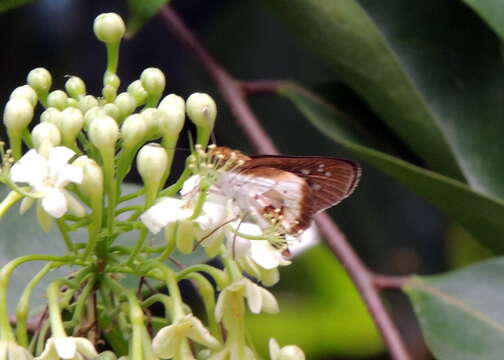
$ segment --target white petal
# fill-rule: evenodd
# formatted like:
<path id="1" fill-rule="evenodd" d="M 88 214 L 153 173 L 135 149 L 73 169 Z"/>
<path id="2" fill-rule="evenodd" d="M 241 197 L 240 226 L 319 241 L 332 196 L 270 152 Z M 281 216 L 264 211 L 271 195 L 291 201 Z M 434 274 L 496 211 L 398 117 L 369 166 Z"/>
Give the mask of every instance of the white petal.
<path id="1" fill-rule="evenodd" d="M 35 200 L 35 199 L 27 197 L 24 197 L 21 203 L 19 212 L 20 212 L 21 216 L 23 214 L 30 209 L 33 204 Z"/>
<path id="2" fill-rule="evenodd" d="M 264 268 L 269 270 L 278 267 L 282 256 L 268 241 L 264 240 L 251 240 L 250 254 L 252 259 L 259 265 Z"/>
<path id="3" fill-rule="evenodd" d="M 220 226 L 228 220 L 227 212 L 227 208 L 225 205 L 206 201 L 203 206 L 203 211 L 210 221 L 210 226 L 216 226 L 214 227 Z"/>
<path id="4" fill-rule="evenodd" d="M 68 212 L 73 215 L 79 217 L 84 217 L 86 213 L 85 209 L 79 200 L 76 199 L 70 192 L 63 190 L 62 192 L 64 193 L 67 204 Z"/>
<path id="5" fill-rule="evenodd" d="M 246 294 L 248 306 L 252 313 L 257 314 L 261 312 L 263 298 L 259 286 L 255 284 L 251 281 L 247 279 L 246 282 Z"/>
<path id="6" fill-rule="evenodd" d="M 275 313 L 279 312 L 279 306 L 277 301 L 273 294 L 271 293 L 267 290 L 263 288 L 258 286 L 260 290 L 262 299 L 262 306 L 261 310 L 267 313 Z"/>
<path id="7" fill-rule="evenodd" d="M 201 177 L 198 175 L 194 175 L 190 177 L 184 182 L 184 183 L 180 192 L 181 195 L 184 196 L 190 193 L 198 188 Z"/>
<path id="8" fill-rule="evenodd" d="M 225 312 L 229 305 L 229 301 L 230 291 L 227 287 L 219 294 L 215 308 L 215 316 L 217 321 L 222 321 Z"/>
<path id="9" fill-rule="evenodd" d="M 294 257 L 297 256 L 319 243 L 320 237 L 317 226 L 314 224 L 307 229 L 299 236 L 295 239 L 287 239 L 289 242 L 289 250 Z"/>
<path id="10" fill-rule="evenodd" d="M 43 157 L 38 154 L 35 149 L 31 149 L 18 161 L 13 165 L 10 171 L 10 179 L 14 182 L 21 182 L 30 184 L 30 185 L 39 187 L 41 185 L 44 178 L 48 173 L 47 160 Z"/>
<path id="11" fill-rule="evenodd" d="M 65 165 L 56 176 L 54 187 L 60 188 L 66 186 L 68 183 L 73 182 L 81 185 L 83 178 L 83 169 L 79 167 L 72 165 Z"/>
<path id="12" fill-rule="evenodd" d="M 187 320 L 191 325 L 190 329 L 188 332 L 187 336 L 193 340 L 209 348 L 218 348 L 219 344 L 218 340 L 210 334 L 210 333 L 200 320 L 194 316 L 190 315 L 190 316 Z"/>
<path id="13" fill-rule="evenodd" d="M 97 356 L 98 356 L 98 354 L 93 345 L 88 339 L 81 337 L 76 337 L 72 339 L 76 340 L 75 341 L 78 353 L 85 356 L 87 358 L 93 358 Z"/>
<path id="14" fill-rule="evenodd" d="M 156 234 L 169 223 L 188 218 L 192 215 L 192 211 L 182 208 L 185 204 L 185 202 L 181 200 L 173 198 L 165 198 L 154 205 L 140 216 L 141 221 L 145 224 L 151 233 Z"/>
<path id="15" fill-rule="evenodd" d="M 269 342 L 269 353 L 271 360 L 277 360 L 278 355 L 280 351 L 280 347 L 277 341 L 273 338 L 271 338 Z"/>
<path id="16" fill-rule="evenodd" d="M 50 189 L 49 191 L 43 199 L 41 203 L 43 208 L 48 214 L 54 218 L 59 218 L 64 215 L 67 211 L 67 201 L 63 192 L 55 189 Z"/>
<path id="17" fill-rule="evenodd" d="M 155 354 L 160 357 L 165 358 L 169 358 L 173 357 L 177 350 L 177 348 L 180 344 L 180 338 L 177 334 L 176 325 L 171 325 L 161 328 L 157 333 L 152 341 L 152 347 Z"/>
<path id="18" fill-rule="evenodd" d="M 76 347 L 77 349 L 76 343 L 74 339 L 70 337 L 66 337 L 64 338 L 54 338 L 52 339 L 57 353 L 59 357 L 66 360 L 67 359 L 71 359 L 75 357 L 76 355 Z M 49 341 L 51 340 L 50 338 Z"/>
<path id="19" fill-rule="evenodd" d="M 48 158 L 49 174 L 52 178 L 56 179 L 57 176 L 61 171 L 67 164 L 70 159 L 75 155 L 74 151 L 66 147 L 62 146 L 58 146 L 50 149 Z"/>

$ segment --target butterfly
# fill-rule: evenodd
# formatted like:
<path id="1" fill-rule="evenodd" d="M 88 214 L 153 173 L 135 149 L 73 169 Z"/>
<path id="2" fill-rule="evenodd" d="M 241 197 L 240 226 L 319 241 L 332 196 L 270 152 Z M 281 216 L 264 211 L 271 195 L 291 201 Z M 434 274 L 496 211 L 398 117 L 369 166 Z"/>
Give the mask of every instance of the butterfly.
<path id="1" fill-rule="evenodd" d="M 248 156 L 238 151 L 222 146 L 210 146 L 207 153 L 209 160 L 219 171 L 214 186 L 221 194 L 234 200 L 240 209 L 244 212 L 251 215 L 261 227 L 273 226 L 283 235 L 299 235 L 310 226 L 316 214 L 339 203 L 353 193 L 359 182 L 361 169 L 359 165 L 349 160 L 332 157 L 311 157 L 266 155 Z"/>

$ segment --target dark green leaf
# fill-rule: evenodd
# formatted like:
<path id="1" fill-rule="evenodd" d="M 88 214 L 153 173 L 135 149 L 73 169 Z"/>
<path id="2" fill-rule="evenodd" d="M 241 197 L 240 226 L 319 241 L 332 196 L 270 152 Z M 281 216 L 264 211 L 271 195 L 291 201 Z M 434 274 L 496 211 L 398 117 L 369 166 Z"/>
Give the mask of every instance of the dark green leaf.
<path id="1" fill-rule="evenodd" d="M 34 0 L 1 0 L 0 3 L 0 13 L 2 13 L 15 8 L 23 5 L 33 1 Z"/>
<path id="2" fill-rule="evenodd" d="M 127 22 L 128 35 L 132 36 L 152 17 L 156 14 L 161 7 L 169 3 L 169 0 L 128 0 L 128 10 L 129 14 Z"/>
<path id="3" fill-rule="evenodd" d="M 423 333 L 429 347 L 437 359 L 446 360 L 501 360 L 504 353 L 504 311 L 502 305 L 502 299 L 504 292 L 502 277 L 504 270 L 504 258 L 497 258 L 480 263 L 458 271 L 438 276 L 418 277 L 413 279 L 405 288 L 412 302 L 422 328 Z"/>
<path id="4" fill-rule="evenodd" d="M 464 2 L 480 15 L 483 20 L 487 22 L 490 27 L 496 32 L 501 39 L 504 39 L 504 8 L 503 4 L 501 0 L 461 0 Z"/>
<path id="5" fill-rule="evenodd" d="M 502 101 L 504 90 L 504 68 L 500 55 L 500 43 L 492 32 L 462 3 L 455 1 L 426 0 L 422 1 L 384 0 L 380 1 L 370 0 L 269 0 L 269 4 L 277 10 L 279 15 L 317 52 L 325 59 L 338 76 L 356 90 L 393 130 L 439 173 L 459 179 L 457 165 L 473 189 L 504 199 L 504 162 L 500 160 L 504 145 L 501 140 L 504 129 L 504 107 Z"/>
<path id="6" fill-rule="evenodd" d="M 290 99 L 321 132 L 398 181 L 407 186 L 438 207 L 462 225 L 489 248 L 499 252 L 504 252 L 504 204 L 499 200 L 477 193 L 464 184 L 449 178 L 413 165 L 383 152 L 371 148 L 367 142 L 349 126 L 349 120 L 335 108 L 312 94 L 293 86 L 286 86 L 280 89 L 280 93 Z"/>

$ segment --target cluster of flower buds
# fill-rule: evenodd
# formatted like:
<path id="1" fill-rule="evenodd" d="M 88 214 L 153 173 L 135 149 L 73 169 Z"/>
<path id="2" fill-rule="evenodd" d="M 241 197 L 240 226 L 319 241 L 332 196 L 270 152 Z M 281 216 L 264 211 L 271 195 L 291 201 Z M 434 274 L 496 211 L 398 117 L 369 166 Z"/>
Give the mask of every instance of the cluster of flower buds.
<path id="1" fill-rule="evenodd" d="M 233 170 L 244 163 L 236 153 L 227 161 L 207 147 L 217 114 L 216 104 L 208 94 L 194 93 L 186 100 L 174 94 L 163 97 L 166 83 L 164 73 L 156 68 L 145 69 L 138 79 L 121 91 L 121 82 L 116 73 L 121 40 L 125 33 L 125 26 L 118 14 L 108 13 L 97 17 L 93 26 L 96 36 L 107 47 L 107 67 L 100 96 L 88 95 L 85 82 L 77 76 L 67 77 L 64 90 L 53 90 L 51 73 L 43 68 L 35 68 L 27 75 L 27 84 L 16 88 L 5 106 L 3 118 L 9 140 L 9 150 L 4 152 L 1 145 L 2 168 L 0 179 L 11 191 L 0 204 L 0 217 L 19 201 L 22 215 L 34 205 L 39 224 L 45 232 L 55 223 L 68 250 L 64 256 L 27 254 L 6 264 L 0 271 L 0 359 L 178 359 L 238 360 L 259 358 L 246 334 L 245 321 L 246 304 L 252 313 L 278 313 L 278 302 L 270 292 L 243 274 L 247 273 L 265 286 L 271 286 L 279 280 L 278 266 L 289 264 L 275 244 L 275 238 L 257 224 L 244 221 L 243 209 L 224 196 L 212 193 L 212 188 L 223 172 Z M 27 331 L 30 291 L 52 270 L 66 265 L 74 266 L 73 274 L 52 282 L 47 289 L 48 312 L 42 315 L 36 331 Z M 28 284 L 18 304 L 14 331 L 10 324 L 6 300 L 11 273 L 18 266 L 29 261 L 46 261 L 45 265 Z M 176 145 L 187 115 L 196 127 L 196 143 L 178 180 L 167 187 Z M 166 262 L 177 251 L 184 254 L 192 253 L 201 246 L 209 256 L 220 256 L 222 267 L 196 263 L 175 272 Z M 195 284 L 204 303 L 206 324 L 183 302 L 178 282 L 188 278 Z M 270 341 L 271 360 L 302 360 L 305 356 L 297 346 L 280 347 L 274 339 Z M 123 180 L 133 170 L 134 161 L 144 184 L 135 192 L 124 194 Z M 142 285 L 167 289 L 167 293 L 142 291 L 129 288 L 119 280 L 125 274 L 136 276 Z M 134 233 L 138 237 L 133 245 L 121 242 L 121 234 Z M 87 242 L 75 242 L 72 235 L 78 230 L 87 232 Z M 150 308 L 155 302 L 164 306 L 164 315 L 151 314 Z M 164 230 L 163 244 L 155 246 L 154 235 Z M 108 350 L 98 353 L 96 343 L 106 344 Z M 36 106 L 43 107 L 39 119 L 35 122 Z M 219 295 L 207 277 L 211 277 L 220 291 Z"/>

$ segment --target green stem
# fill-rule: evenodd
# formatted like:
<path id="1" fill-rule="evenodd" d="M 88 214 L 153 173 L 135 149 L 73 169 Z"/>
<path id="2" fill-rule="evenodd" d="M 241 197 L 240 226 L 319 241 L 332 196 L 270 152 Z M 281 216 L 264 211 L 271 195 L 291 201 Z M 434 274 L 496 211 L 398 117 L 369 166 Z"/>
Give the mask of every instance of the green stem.
<path id="1" fill-rule="evenodd" d="M 60 294 L 60 288 L 63 281 L 61 278 L 52 282 L 49 286 L 47 290 L 47 295 L 49 311 L 49 315 L 51 327 L 51 332 L 53 337 L 67 337 L 64 327 L 59 304 Z"/>
<path id="2" fill-rule="evenodd" d="M 26 255 L 15 259 L 4 265 L 0 271 L 0 338 L 6 340 L 16 340 L 9 322 L 9 316 L 7 299 L 7 295 L 10 277 L 14 269 L 21 264 L 31 261 L 46 261 L 61 262 L 65 263 L 72 259 L 71 257 L 65 257 L 45 255 Z"/>
<path id="3" fill-rule="evenodd" d="M 161 191 L 159 195 L 160 197 L 164 196 L 171 197 L 175 195 L 182 187 L 185 181 L 190 177 L 191 173 L 191 171 L 186 167 L 180 176 L 176 183 Z"/>
<path id="4" fill-rule="evenodd" d="M 117 43 L 106 43 L 107 57 L 107 71 L 115 74 L 117 71 L 119 55 L 119 50 L 120 42 L 115 42 Z"/>
<path id="5" fill-rule="evenodd" d="M 163 252 L 155 259 L 160 262 L 164 262 L 171 255 L 175 248 L 176 244 L 176 229 L 178 225 L 178 222 L 176 222 L 168 224 L 164 231 L 165 233 L 165 238 L 167 242 L 165 248 L 164 246 Z"/>
<path id="6" fill-rule="evenodd" d="M 188 276 L 189 274 L 197 272 L 204 272 L 208 274 L 215 280 L 217 284 L 220 289 L 224 289 L 229 283 L 228 277 L 225 272 L 214 267 L 206 264 L 199 264 L 190 266 L 181 271 L 176 275 L 179 280 Z"/>
<path id="7" fill-rule="evenodd" d="M 26 323 L 29 311 L 29 300 L 32 292 L 35 287 L 45 276 L 52 269 L 59 266 L 58 263 L 51 262 L 45 265 L 29 282 L 23 291 L 17 306 L 16 311 L 16 329 L 17 339 L 19 344 L 24 347 L 28 347 L 28 333 Z"/>
<path id="8" fill-rule="evenodd" d="M 178 284 L 177 278 L 177 274 L 163 264 L 159 264 L 158 266 L 161 271 L 165 274 L 165 279 L 166 283 L 172 302 L 172 310 L 173 322 L 177 321 L 184 316 L 184 310 L 183 303 L 180 291 Z"/>
<path id="9" fill-rule="evenodd" d="M 200 216 L 203 209 L 203 206 L 206 200 L 207 196 L 207 187 L 203 185 L 200 189 L 197 201 L 194 207 L 193 213 L 189 219 L 190 220 L 194 220 Z"/>
<path id="10" fill-rule="evenodd" d="M 23 195 L 16 191 L 10 191 L 8 194 L 0 204 L 0 218 L 2 218 L 9 209 L 16 203 L 21 199 L 23 198 Z"/>
<path id="11" fill-rule="evenodd" d="M 66 224 L 62 218 L 58 218 L 60 219 L 56 219 L 56 223 L 59 230 L 66 245 L 68 250 L 71 252 L 75 252 L 75 246 L 73 242 L 72 242 L 68 233 L 68 228 L 67 230 Z"/>
<path id="12" fill-rule="evenodd" d="M 99 236 L 102 227 L 103 213 L 103 201 L 102 196 L 98 197 L 94 196 L 91 199 L 91 206 L 93 211 L 91 215 L 92 218 L 88 227 L 88 241 L 83 255 L 83 259 L 89 259 L 89 258 L 95 249 Z"/>
<path id="13" fill-rule="evenodd" d="M 122 202 L 130 200 L 140 196 L 144 194 L 145 190 L 145 188 L 143 187 L 137 191 L 123 196 L 119 199 L 118 203 L 122 203 Z"/>
<path id="14" fill-rule="evenodd" d="M 126 262 L 126 264 L 130 265 L 133 262 L 140 252 L 142 248 L 143 244 L 144 244 L 148 234 L 148 232 L 147 228 L 142 228 L 140 232 L 140 235 L 138 240 L 134 248 Z"/>
<path id="15" fill-rule="evenodd" d="M 74 331 L 74 336 L 79 329 L 77 325 L 81 324 L 84 312 L 84 309 L 88 299 L 93 289 L 96 282 L 96 277 L 91 277 L 88 281 L 81 293 L 76 303 L 76 307 L 74 312 L 72 318 L 71 322 L 72 326 L 75 326 Z"/>
<path id="16" fill-rule="evenodd" d="M 140 210 L 140 212 L 143 208 L 143 206 L 139 205 L 128 205 L 130 206 L 126 206 L 115 211 L 115 216 L 117 216 L 123 213 L 131 211 L 135 211 Z"/>

